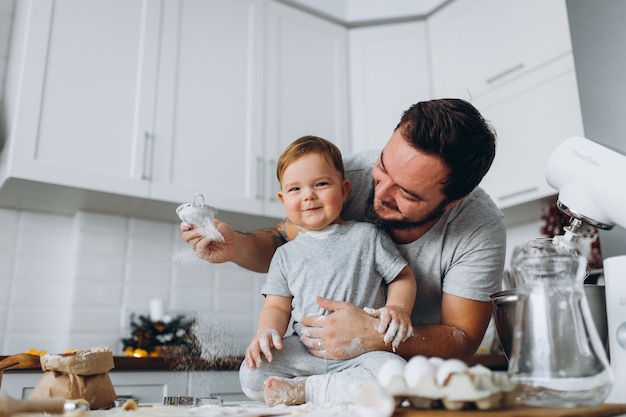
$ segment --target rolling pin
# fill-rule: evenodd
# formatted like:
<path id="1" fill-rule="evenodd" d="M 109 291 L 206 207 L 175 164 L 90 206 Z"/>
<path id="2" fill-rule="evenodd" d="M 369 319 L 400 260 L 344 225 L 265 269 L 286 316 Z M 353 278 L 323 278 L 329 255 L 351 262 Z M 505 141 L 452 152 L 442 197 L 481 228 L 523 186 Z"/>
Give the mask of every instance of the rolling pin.
<path id="1" fill-rule="evenodd" d="M 11 397 L 3 391 L 0 390 L 0 417 L 8 417 L 18 413 L 38 413 L 61 414 L 67 411 L 82 410 L 87 412 L 90 408 L 88 402 L 84 400 L 68 400 L 62 397 L 36 400 L 17 400 Z"/>

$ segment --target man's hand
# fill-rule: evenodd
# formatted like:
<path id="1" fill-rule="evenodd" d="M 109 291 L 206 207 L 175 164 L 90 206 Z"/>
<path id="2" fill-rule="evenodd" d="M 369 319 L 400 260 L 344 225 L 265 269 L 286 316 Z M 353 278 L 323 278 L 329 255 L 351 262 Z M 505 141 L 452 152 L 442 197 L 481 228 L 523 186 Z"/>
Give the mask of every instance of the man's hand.
<path id="1" fill-rule="evenodd" d="M 269 328 L 258 332 L 252 339 L 245 353 L 245 360 L 246 366 L 250 369 L 262 366 L 262 361 L 261 354 L 263 354 L 270 363 L 273 358 L 271 351 L 272 347 L 278 349 L 282 349 L 282 339 L 279 333 L 276 329 Z"/>
<path id="2" fill-rule="evenodd" d="M 224 238 L 224 242 L 211 240 L 202 236 L 202 234 L 192 225 L 181 221 L 180 228 L 183 240 L 189 244 L 197 257 L 212 263 L 222 263 L 236 260 L 236 235 L 231 226 L 218 220 L 214 221 L 215 226 Z"/>
<path id="3" fill-rule="evenodd" d="M 302 335 L 300 339 L 312 355 L 322 358 L 341 360 L 353 358 L 367 352 L 374 350 L 386 350 L 382 336 L 378 331 L 378 320 L 368 315 L 363 309 L 359 308 L 348 302 L 336 301 L 318 297 L 316 303 L 326 310 L 332 311 L 330 315 L 304 317 L 301 322 L 302 326 Z"/>

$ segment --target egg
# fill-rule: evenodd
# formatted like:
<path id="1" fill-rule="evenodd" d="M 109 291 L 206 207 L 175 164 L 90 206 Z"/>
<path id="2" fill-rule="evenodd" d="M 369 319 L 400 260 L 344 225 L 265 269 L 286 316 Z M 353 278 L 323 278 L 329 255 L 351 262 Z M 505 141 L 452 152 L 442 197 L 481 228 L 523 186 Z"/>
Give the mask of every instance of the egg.
<path id="1" fill-rule="evenodd" d="M 387 387 L 393 377 L 398 376 L 403 377 L 404 373 L 405 363 L 399 360 L 395 359 L 388 359 L 380 368 L 377 374 L 377 379 L 380 385 Z"/>
<path id="2" fill-rule="evenodd" d="M 439 386 L 444 386 L 451 374 L 457 373 L 461 373 L 465 372 L 468 368 L 465 362 L 457 359 L 448 359 L 443 362 L 438 368 L 436 374 L 436 381 Z"/>
<path id="3" fill-rule="evenodd" d="M 435 357 L 433 356 L 428 359 L 431 364 L 436 368 L 438 368 L 444 361 L 445 360 L 439 357 Z"/>
<path id="4" fill-rule="evenodd" d="M 408 387 L 412 388 L 416 387 L 423 376 L 434 376 L 437 369 L 435 365 L 424 356 L 419 355 L 411 358 L 406 365 L 404 371 L 404 375 L 405 381 Z"/>

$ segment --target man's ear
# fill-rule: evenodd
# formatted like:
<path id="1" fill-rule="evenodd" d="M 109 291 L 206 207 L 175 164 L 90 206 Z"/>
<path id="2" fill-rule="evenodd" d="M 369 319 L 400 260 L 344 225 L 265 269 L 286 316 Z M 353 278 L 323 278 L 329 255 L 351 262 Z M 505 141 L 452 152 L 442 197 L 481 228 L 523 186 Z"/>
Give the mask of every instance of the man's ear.
<path id="1" fill-rule="evenodd" d="M 346 179 L 345 178 L 342 184 L 342 188 L 343 202 L 346 203 L 350 188 L 350 180 Z"/>
<path id="2" fill-rule="evenodd" d="M 450 202 L 445 206 L 445 209 L 446 211 L 450 209 L 456 205 L 457 204 L 464 200 L 467 196 L 464 196 L 460 198 Z"/>

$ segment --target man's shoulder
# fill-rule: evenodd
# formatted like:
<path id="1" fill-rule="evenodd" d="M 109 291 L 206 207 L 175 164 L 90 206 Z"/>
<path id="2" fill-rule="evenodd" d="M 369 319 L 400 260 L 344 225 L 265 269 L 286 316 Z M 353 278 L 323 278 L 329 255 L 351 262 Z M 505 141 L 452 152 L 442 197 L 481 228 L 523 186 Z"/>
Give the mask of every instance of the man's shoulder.
<path id="1" fill-rule="evenodd" d="M 376 160 L 380 154 L 380 151 L 374 150 L 369 151 L 365 151 L 357 153 L 345 155 L 343 159 L 344 163 L 344 167 L 346 172 L 367 170 L 371 170 Z"/>
<path id="2" fill-rule="evenodd" d="M 375 162 L 379 155 L 379 151 L 367 151 L 349 155 L 344 157 L 344 165 L 346 178 L 350 181 L 350 191 L 342 212 L 342 218 L 349 220 L 365 221 L 366 210 L 368 197 L 372 191 L 372 169 Z"/>
<path id="3" fill-rule="evenodd" d="M 453 214 L 452 219 L 456 219 L 457 223 L 470 225 L 489 224 L 495 228 L 505 228 L 504 216 L 502 212 L 497 206 L 490 196 L 480 187 L 476 187 L 469 195 L 453 208 Z"/>

